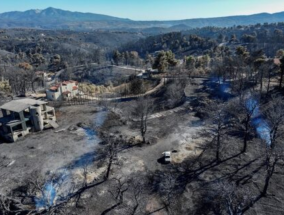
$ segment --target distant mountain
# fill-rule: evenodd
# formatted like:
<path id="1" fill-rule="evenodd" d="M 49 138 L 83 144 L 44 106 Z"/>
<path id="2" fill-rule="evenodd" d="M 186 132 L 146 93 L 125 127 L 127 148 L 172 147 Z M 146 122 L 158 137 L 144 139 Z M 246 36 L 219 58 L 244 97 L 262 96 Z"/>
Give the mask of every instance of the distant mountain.
<path id="1" fill-rule="evenodd" d="M 211 26 L 222 27 L 227 27 L 235 25 L 247 25 L 261 23 L 284 22 L 284 12 L 272 14 L 264 13 L 246 16 L 236 16 L 215 18 L 193 19 L 170 21 L 135 21 L 128 19 L 119 18 L 105 15 L 89 13 L 73 12 L 52 8 L 51 7 L 44 10 L 30 10 L 23 12 L 8 12 L 0 14 L 0 28 L 25 28 L 48 29 L 52 30 L 57 29 L 80 30 L 84 31 L 101 29 L 102 30 L 128 30 L 133 31 L 133 29 L 152 32 L 152 29 L 154 33 L 161 32 L 186 30 L 191 28 Z"/>
<path id="2" fill-rule="evenodd" d="M 215 26 L 218 27 L 228 27 L 236 25 L 251 25 L 259 23 L 263 24 L 264 23 L 271 23 L 284 22 L 284 12 L 279 12 L 281 13 L 268 14 L 270 13 L 263 13 L 251 15 L 233 16 L 226 17 L 212 18 L 208 18 L 192 19 L 169 22 L 168 23 L 174 24 L 178 24 L 178 25 L 182 24 L 190 26 L 194 28 L 199 27 Z"/>
<path id="3" fill-rule="evenodd" d="M 69 21 L 73 22 L 80 21 L 84 22 L 89 21 L 126 21 L 129 19 L 123 19 L 105 15 L 88 13 L 73 12 L 57 9 L 51 7 L 44 10 L 37 10 L 39 9 L 24 11 L 26 12 L 9 12 L 0 14 L 0 18 L 3 19 L 7 19 L 15 21 L 23 21 L 24 18 L 28 21 L 32 21 L 37 22 L 53 20 L 64 21 L 68 22 Z"/>

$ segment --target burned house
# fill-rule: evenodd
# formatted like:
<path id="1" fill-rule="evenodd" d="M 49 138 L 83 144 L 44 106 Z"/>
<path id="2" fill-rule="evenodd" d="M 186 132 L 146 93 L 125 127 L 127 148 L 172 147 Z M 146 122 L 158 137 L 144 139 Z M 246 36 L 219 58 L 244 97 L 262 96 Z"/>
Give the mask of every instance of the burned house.
<path id="1" fill-rule="evenodd" d="M 31 99 L 22 99 L 18 100 L 14 100 L 5 104 L 0 107 L 2 114 L 2 118 L 0 118 L 0 135 L 7 140 L 13 142 L 17 141 L 18 138 L 25 136 L 32 131 L 36 132 L 44 130 L 44 129 L 53 127 L 54 128 L 58 127 L 56 120 L 55 111 L 53 107 L 47 106 L 47 102 Z"/>

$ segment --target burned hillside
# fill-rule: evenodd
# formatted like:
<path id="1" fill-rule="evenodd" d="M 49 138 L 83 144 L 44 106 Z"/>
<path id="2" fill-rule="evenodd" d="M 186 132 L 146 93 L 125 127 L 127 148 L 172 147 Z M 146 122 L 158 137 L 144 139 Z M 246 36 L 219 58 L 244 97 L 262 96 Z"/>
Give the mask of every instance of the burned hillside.
<path id="1" fill-rule="evenodd" d="M 43 214 L 130 215 L 177 215 L 184 214 L 203 215 L 284 214 L 283 176 L 284 100 L 283 80 L 284 74 L 283 23 L 223 27 L 208 27 L 147 37 L 141 33 L 100 31 L 77 32 L 69 30 L 57 30 L 5 29 L 0 31 L 0 90 L 1 94 L 0 139 L 0 214 L 7 215 Z"/>

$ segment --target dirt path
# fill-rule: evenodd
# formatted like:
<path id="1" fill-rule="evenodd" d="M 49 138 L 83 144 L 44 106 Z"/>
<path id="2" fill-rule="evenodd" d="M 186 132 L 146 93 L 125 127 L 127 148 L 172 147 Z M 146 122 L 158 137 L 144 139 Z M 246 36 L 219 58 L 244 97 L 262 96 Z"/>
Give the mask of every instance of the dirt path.
<path id="1" fill-rule="evenodd" d="M 181 112 L 186 110 L 190 110 L 189 106 L 188 108 L 189 102 L 186 102 L 186 103 L 179 107 L 177 107 L 173 109 L 165 111 L 164 111 L 150 115 L 149 117 L 148 115 L 148 120 L 151 120 L 160 118 L 169 116 L 173 114 Z M 140 119 L 131 119 L 135 122 L 141 121 L 140 120 Z"/>
<path id="2" fill-rule="evenodd" d="M 202 151 L 203 144 L 206 138 L 201 133 L 206 127 L 199 118 L 195 116 L 195 112 L 191 111 L 190 104 L 191 103 L 187 102 L 182 106 L 174 109 L 151 115 L 149 118 L 147 138 L 151 141 L 151 145 L 146 145 L 140 148 L 135 147 L 126 152 L 121 155 L 121 159 L 124 165 L 117 174 L 126 175 L 130 174 L 134 172 L 142 171 L 142 172 L 162 170 L 164 166 L 157 161 L 162 157 L 162 153 L 166 151 L 175 151 L 178 153 L 173 153 L 172 156 L 173 163 L 180 163 L 190 157 L 198 156 Z M 194 91 L 202 87 L 200 83 L 202 83 L 203 79 L 197 80 L 196 85 L 189 85 L 186 90 L 186 95 L 188 98 L 200 96 Z M 140 136 L 139 129 L 135 130 L 131 130 L 126 128 L 121 128 L 122 134 L 129 136 Z"/>
<path id="3" fill-rule="evenodd" d="M 192 156 L 196 156 L 200 154 L 202 150 L 201 149 L 202 143 L 204 142 L 204 138 L 199 136 L 201 135 L 198 133 L 204 129 L 204 125 L 200 124 L 196 125 L 193 124 L 200 119 L 195 117 L 193 113 L 182 115 L 178 116 L 170 116 L 165 119 L 162 119 L 155 123 L 162 125 L 167 123 L 172 129 L 169 132 L 169 134 L 157 140 L 157 142 L 149 145 L 146 145 L 140 148 L 135 147 L 121 154 L 120 159 L 123 163 L 122 167 L 117 174 L 122 175 L 120 176 L 130 175 L 136 172 L 141 172 L 152 171 L 152 172 L 163 169 L 163 165 L 157 161 L 162 157 L 162 153 L 166 151 L 177 151 L 177 153 L 173 153 L 172 156 L 173 163 L 181 163 L 185 159 Z M 148 138 L 152 138 L 153 133 L 156 133 L 156 131 L 148 134 Z M 139 133 L 134 132 L 132 135 L 134 136 Z M 127 135 L 131 134 L 129 131 L 126 131 Z M 151 129 L 155 125 L 151 124 Z M 177 117 L 180 120 L 176 121 Z"/>
<path id="4" fill-rule="evenodd" d="M 95 97 L 90 96 L 86 96 L 86 99 L 90 100 L 93 101 L 91 100 L 104 101 L 114 101 L 127 100 L 136 99 L 142 97 L 146 97 L 144 96 L 150 95 L 156 92 L 163 86 L 166 81 L 166 80 L 161 79 L 159 84 L 157 86 L 143 94 L 135 95 L 126 96 L 111 98 Z"/>

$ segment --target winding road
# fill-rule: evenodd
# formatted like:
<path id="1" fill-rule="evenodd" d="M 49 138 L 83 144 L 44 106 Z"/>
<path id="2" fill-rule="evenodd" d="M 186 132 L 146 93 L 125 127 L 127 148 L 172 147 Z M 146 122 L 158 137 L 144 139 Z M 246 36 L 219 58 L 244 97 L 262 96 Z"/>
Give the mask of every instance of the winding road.
<path id="1" fill-rule="evenodd" d="M 103 65 L 96 68 L 94 69 L 96 70 L 100 70 L 113 67 L 116 68 L 124 69 L 129 70 L 135 71 L 138 72 L 145 72 L 145 69 L 141 68 L 136 68 L 125 66 L 108 65 Z M 58 71 L 51 81 L 47 82 L 47 86 L 49 86 L 59 81 L 59 79 L 60 75 L 67 69 L 63 69 L 59 71 Z M 85 67 L 85 65 L 78 65 L 80 66 L 70 67 L 70 69 L 73 69 Z M 99 64 L 96 63 L 90 63 L 92 64 L 88 64 L 94 66 Z"/>
<path id="2" fill-rule="evenodd" d="M 90 101 L 107 101 L 112 102 L 130 100 L 136 99 L 150 95 L 156 92 L 170 79 L 186 79 L 193 78 L 195 77 L 190 77 L 186 75 L 176 75 L 178 76 L 173 75 L 169 76 L 165 75 L 160 75 L 156 77 L 160 79 L 160 83 L 157 86 L 143 94 L 135 95 L 124 96 L 111 98 L 99 97 L 88 96 L 84 96 L 84 99 L 86 99 Z M 125 66 L 108 65 L 104 65 L 94 69 L 99 70 L 106 68 L 110 68 L 113 67 L 123 69 L 131 70 L 137 72 L 145 72 L 145 68 L 136 68 Z M 52 81 L 48 82 L 48 86 L 49 86 L 55 83 L 59 80 L 60 75 L 66 70 L 64 69 L 57 72 L 57 73 Z M 73 69 L 76 68 L 80 68 L 86 66 L 84 65 L 80 65 L 78 66 L 72 67 Z M 97 65 L 99 64 L 93 63 L 90 64 L 93 65 Z M 152 117 L 155 118 L 155 116 Z"/>

